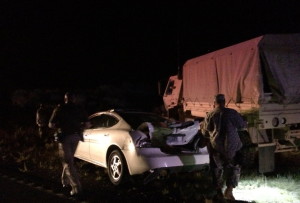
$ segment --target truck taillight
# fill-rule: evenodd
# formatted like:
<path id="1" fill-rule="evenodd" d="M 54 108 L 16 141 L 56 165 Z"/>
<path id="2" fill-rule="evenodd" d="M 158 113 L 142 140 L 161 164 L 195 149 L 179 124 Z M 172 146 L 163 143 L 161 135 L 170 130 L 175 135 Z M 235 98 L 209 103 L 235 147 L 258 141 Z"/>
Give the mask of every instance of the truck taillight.
<path id="1" fill-rule="evenodd" d="M 281 117 L 281 124 L 286 124 L 287 120 L 284 116 L 282 119 Z"/>
<path id="2" fill-rule="evenodd" d="M 277 127 L 279 124 L 279 119 L 276 117 L 275 116 L 272 120 L 272 123 L 273 127 Z"/>

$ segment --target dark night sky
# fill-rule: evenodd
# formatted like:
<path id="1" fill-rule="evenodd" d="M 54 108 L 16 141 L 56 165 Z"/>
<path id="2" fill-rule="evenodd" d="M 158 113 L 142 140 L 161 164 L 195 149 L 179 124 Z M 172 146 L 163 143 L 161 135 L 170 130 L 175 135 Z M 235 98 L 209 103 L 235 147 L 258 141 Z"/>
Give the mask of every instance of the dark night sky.
<path id="1" fill-rule="evenodd" d="M 297 0 L 273 1 L 235 1 L 240 3 L 226 3 L 234 1 L 200 1 L 196 4 L 187 1 L 163 3 L 156 3 L 152 1 L 140 1 L 140 3 L 131 3 L 123 1 L 68 1 L 68 3 L 58 3 L 54 1 L 21 1 L 17 2 L 5 0 L 0 3 L 1 14 L 1 55 L 0 84 L 2 88 L 30 88 L 73 87 L 94 87 L 109 82 L 120 84 L 124 82 L 143 82 L 156 84 L 157 80 L 164 80 L 177 72 L 177 67 L 181 65 L 188 59 L 243 41 L 265 34 L 276 33 L 293 33 L 300 32 L 300 5 Z"/>

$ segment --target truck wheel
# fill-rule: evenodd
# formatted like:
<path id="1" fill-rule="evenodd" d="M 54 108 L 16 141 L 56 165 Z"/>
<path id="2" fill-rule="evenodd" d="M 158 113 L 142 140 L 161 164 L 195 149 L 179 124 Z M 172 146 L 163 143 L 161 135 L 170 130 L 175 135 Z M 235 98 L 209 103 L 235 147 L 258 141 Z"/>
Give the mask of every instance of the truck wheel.
<path id="1" fill-rule="evenodd" d="M 247 168 L 253 168 L 255 165 L 257 154 L 256 156 L 257 152 L 256 154 L 256 148 L 243 148 L 245 149 L 241 149 L 239 153 L 241 155 L 238 155 L 239 163 L 240 163 L 242 167 Z"/>
<path id="2" fill-rule="evenodd" d="M 256 145 L 252 143 L 249 133 L 246 131 L 239 131 L 239 135 L 242 143 L 243 145 L 242 149 L 238 152 L 237 157 L 238 157 L 238 161 L 242 166 L 243 167 L 247 168 L 251 168 L 255 166 L 255 163 L 257 155 Z"/>
<path id="3" fill-rule="evenodd" d="M 109 156 L 107 163 L 108 169 L 108 175 L 110 180 L 114 185 L 118 185 L 122 184 L 129 175 L 127 166 L 126 161 L 122 153 L 118 150 L 113 150 Z"/>

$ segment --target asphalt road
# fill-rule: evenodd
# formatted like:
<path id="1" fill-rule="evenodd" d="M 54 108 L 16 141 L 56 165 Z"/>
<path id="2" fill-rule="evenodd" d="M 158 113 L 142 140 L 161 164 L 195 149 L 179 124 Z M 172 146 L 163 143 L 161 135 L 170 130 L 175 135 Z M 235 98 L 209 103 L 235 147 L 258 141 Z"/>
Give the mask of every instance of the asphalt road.
<path id="1" fill-rule="evenodd" d="M 13 203 L 22 202 L 40 202 L 38 203 L 45 202 L 67 202 L 76 202 L 76 200 L 72 199 L 69 198 L 62 193 L 58 193 L 56 192 L 38 185 L 32 182 L 27 182 L 21 179 L 18 179 L 14 177 L 10 177 L 4 174 L 0 174 L 0 202 L 15 202 Z"/>
<path id="2" fill-rule="evenodd" d="M 3 203 L 11 202 L 16 203 L 20 202 L 32 203 L 30 202 L 44 203 L 51 202 L 60 203 L 79 202 L 77 203 L 120 202 L 185 202 L 182 199 L 161 194 L 158 190 L 162 188 L 159 184 L 161 182 L 154 182 L 154 185 L 150 184 L 149 186 L 134 187 L 128 186 L 123 188 L 111 186 L 111 184 L 93 185 L 90 186 L 91 182 L 85 182 L 86 189 L 83 198 L 79 199 L 76 199 L 69 196 L 69 189 L 63 189 L 60 184 L 44 178 L 40 179 L 34 175 L 24 174 L 5 167 L 1 167 L 0 163 L 0 202 Z M 109 180 L 104 180 L 100 182 L 106 183 Z M 197 201 L 199 202 L 203 202 L 203 198 L 202 200 Z M 245 202 L 241 201 L 233 201 L 236 202 Z"/>

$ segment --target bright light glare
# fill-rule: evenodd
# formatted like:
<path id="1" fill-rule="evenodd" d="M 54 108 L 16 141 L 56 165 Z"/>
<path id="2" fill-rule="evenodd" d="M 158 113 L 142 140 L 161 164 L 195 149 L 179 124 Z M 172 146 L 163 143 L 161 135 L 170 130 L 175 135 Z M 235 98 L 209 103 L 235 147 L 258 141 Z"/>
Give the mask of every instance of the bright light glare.
<path id="1" fill-rule="evenodd" d="M 128 145 L 128 150 L 130 151 L 134 151 L 135 150 L 135 146 L 133 142 L 130 142 Z"/>
<path id="2" fill-rule="evenodd" d="M 233 193 L 236 200 L 241 200 L 250 202 L 261 203 L 299 203 L 300 201 L 300 200 L 297 193 L 295 192 L 299 189 L 295 187 L 293 191 L 289 191 L 282 189 L 277 188 L 275 187 L 263 186 L 259 186 L 255 188 L 251 188 L 243 187 L 243 186 L 242 182 L 238 187 L 234 189 Z"/>

